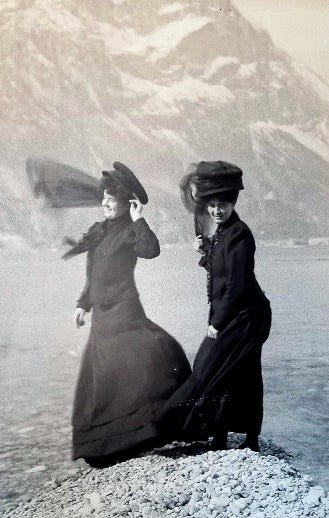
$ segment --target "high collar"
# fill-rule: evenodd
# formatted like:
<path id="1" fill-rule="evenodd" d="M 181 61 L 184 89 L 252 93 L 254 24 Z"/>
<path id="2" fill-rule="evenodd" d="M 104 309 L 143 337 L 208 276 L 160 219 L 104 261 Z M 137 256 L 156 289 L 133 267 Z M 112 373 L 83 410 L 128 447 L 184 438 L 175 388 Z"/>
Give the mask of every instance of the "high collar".
<path id="1" fill-rule="evenodd" d="M 128 212 L 124 214 L 123 215 L 111 220 L 107 218 L 102 222 L 102 226 L 105 232 L 111 231 L 113 229 L 122 226 L 120 225 L 125 225 L 131 223 L 131 217 L 129 212 Z"/>
<path id="2" fill-rule="evenodd" d="M 70 241 L 71 249 L 62 256 L 63 259 L 68 259 L 76 255 L 90 250 L 94 250 L 106 236 L 119 234 L 127 228 L 132 221 L 129 212 L 119 217 L 112 220 L 106 219 L 100 222 L 97 222 L 93 225 L 89 229 L 78 242 Z"/>
<path id="3" fill-rule="evenodd" d="M 225 230 L 231 226 L 231 225 L 237 221 L 241 220 L 240 219 L 237 213 L 236 213 L 234 209 L 231 215 L 226 222 L 225 222 L 221 225 L 220 223 L 217 227 L 216 232 Z"/>

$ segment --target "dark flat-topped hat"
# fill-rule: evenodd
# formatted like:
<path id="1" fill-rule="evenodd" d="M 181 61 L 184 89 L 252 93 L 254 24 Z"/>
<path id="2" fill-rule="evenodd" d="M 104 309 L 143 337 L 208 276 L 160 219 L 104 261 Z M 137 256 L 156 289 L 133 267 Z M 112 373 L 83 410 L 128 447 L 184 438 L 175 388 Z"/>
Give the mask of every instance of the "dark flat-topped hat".
<path id="1" fill-rule="evenodd" d="M 132 171 L 126 166 L 120 162 L 114 162 L 113 165 L 114 171 L 102 171 L 103 179 L 100 181 L 104 180 L 104 185 L 106 185 L 106 178 L 112 179 L 115 183 L 125 191 L 131 195 L 135 194 L 143 205 L 146 205 L 148 202 L 148 196 L 144 188 L 138 179 Z"/>
<path id="2" fill-rule="evenodd" d="M 193 176 L 193 180 L 196 190 L 195 194 L 196 198 L 207 196 L 218 193 L 230 191 L 238 191 L 244 189 L 242 181 L 242 170 L 234 164 L 223 161 L 201 161 L 197 166 Z"/>
<path id="3" fill-rule="evenodd" d="M 204 203 L 208 200 L 202 198 L 217 194 L 218 201 L 235 202 L 237 198 L 238 192 L 244 188 L 242 181 L 242 170 L 234 164 L 223 161 L 202 161 L 198 163 L 192 163 L 188 168 L 187 173 L 182 179 L 180 183 L 180 189 L 182 201 L 186 209 L 194 214 L 195 235 L 210 236 L 212 231 L 212 222 L 210 225 L 210 217 L 204 207 Z"/>

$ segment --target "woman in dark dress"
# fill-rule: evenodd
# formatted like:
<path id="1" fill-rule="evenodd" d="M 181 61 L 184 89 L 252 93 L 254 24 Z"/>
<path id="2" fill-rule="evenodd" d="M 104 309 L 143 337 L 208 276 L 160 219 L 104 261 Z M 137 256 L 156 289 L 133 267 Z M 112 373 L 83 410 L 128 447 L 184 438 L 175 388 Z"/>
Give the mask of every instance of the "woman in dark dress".
<path id="1" fill-rule="evenodd" d="M 241 169 L 232 164 L 220 161 L 216 162 L 201 162 L 182 182 L 183 200 L 188 208 L 194 210 L 197 236 L 196 248 L 202 255 L 199 265 L 206 269 L 207 277 L 208 300 L 210 307 L 207 335 L 197 352 L 191 376 L 167 401 L 163 428 L 169 436 L 180 436 L 186 439 L 206 439 L 213 436 L 212 449 L 225 449 L 228 431 L 246 433 L 246 440 L 240 447 L 248 447 L 255 451 L 259 450 L 258 438 L 261 428 L 263 412 L 263 391 L 261 367 L 261 349 L 269 334 L 271 322 L 270 304 L 255 278 L 254 269 L 255 242 L 251 231 L 234 210 L 239 191 L 243 189 Z M 211 237 L 206 235 L 211 222 L 215 228 Z M 170 425 L 172 421 L 176 423 L 175 429 Z"/>
<path id="2" fill-rule="evenodd" d="M 132 172 L 122 164 L 115 162 L 114 171 L 104 172 L 100 187 L 103 194 L 105 221 L 94 224 L 78 243 L 66 254 L 66 258 L 87 250 L 87 279 L 85 287 L 78 301 L 75 318 L 78 327 L 84 324 L 85 313 L 93 309 L 90 335 L 82 360 L 76 388 L 73 412 L 73 459 L 83 458 L 93 467 L 104 467 L 114 461 L 134 455 L 141 450 L 157 443 L 159 439 L 156 422 L 163 403 L 185 380 L 191 372 L 189 364 L 180 345 L 161 328 L 146 317 L 139 298 L 134 279 L 134 270 L 138 257 L 150 259 L 160 255 L 159 241 L 141 215 L 143 206 L 148 200 L 145 190 Z"/>

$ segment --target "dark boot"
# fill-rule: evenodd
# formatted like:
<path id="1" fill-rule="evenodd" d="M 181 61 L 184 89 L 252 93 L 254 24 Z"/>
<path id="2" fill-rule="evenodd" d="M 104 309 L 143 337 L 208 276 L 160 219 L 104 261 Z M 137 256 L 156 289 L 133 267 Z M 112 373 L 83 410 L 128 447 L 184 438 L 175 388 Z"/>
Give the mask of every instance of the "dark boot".
<path id="1" fill-rule="evenodd" d="M 113 465 L 117 463 L 119 461 L 116 459 L 110 457 L 112 456 L 101 456 L 99 457 L 85 457 L 84 459 L 85 461 L 90 467 L 98 469 L 104 469 Z"/>
<path id="2" fill-rule="evenodd" d="M 252 433 L 248 433 L 247 432 L 245 441 L 243 443 L 239 445 L 238 449 L 244 449 L 248 448 L 253 451 L 258 452 L 260 451 L 258 438 L 258 434 Z"/>
<path id="3" fill-rule="evenodd" d="M 212 451 L 223 450 L 227 450 L 227 440 L 228 432 L 226 431 L 221 431 L 223 432 L 219 432 L 215 433 L 210 447 L 209 449 Z"/>

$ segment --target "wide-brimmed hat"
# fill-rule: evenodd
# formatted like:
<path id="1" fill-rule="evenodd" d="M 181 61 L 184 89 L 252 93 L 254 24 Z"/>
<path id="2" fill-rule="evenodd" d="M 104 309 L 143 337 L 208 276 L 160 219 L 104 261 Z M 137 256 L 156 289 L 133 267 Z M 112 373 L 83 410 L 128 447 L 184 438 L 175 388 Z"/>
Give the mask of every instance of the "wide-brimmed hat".
<path id="1" fill-rule="evenodd" d="M 106 185 L 106 179 L 107 177 L 111 179 L 120 187 L 131 195 L 135 194 L 143 205 L 146 205 L 148 202 L 148 196 L 144 188 L 134 173 L 126 166 L 120 162 L 114 162 L 113 165 L 114 171 L 102 171 L 101 186 L 102 184 Z"/>

